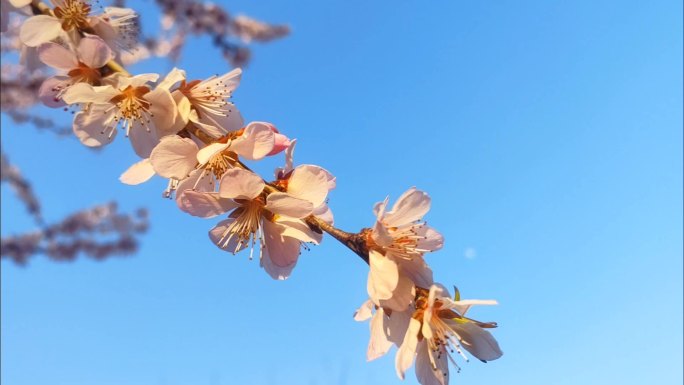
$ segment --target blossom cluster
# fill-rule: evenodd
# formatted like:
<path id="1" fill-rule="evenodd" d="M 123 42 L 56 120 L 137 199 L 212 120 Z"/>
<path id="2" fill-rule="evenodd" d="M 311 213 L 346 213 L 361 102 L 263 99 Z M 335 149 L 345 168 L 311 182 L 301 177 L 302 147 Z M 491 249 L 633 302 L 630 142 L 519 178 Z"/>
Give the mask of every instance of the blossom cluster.
<path id="1" fill-rule="evenodd" d="M 388 198 L 374 206 L 375 224 L 353 235 L 334 228 L 333 215 L 328 203 L 328 194 L 336 185 L 336 178 L 321 166 L 309 164 L 296 165 L 293 158 L 296 142 L 271 123 L 259 121 L 246 122 L 232 99 L 243 75 L 240 69 L 202 79 L 191 78 L 183 69 L 175 68 L 166 74 L 129 74 L 116 61 L 126 49 L 136 45 L 136 14 L 132 9 L 105 7 L 103 14 L 94 14 L 87 0 L 53 0 L 52 7 L 32 2 L 31 7 L 42 12 L 26 19 L 21 27 L 20 38 L 27 50 L 33 50 L 38 59 L 58 73 L 43 82 L 38 92 L 40 100 L 49 107 L 74 110 L 73 133 L 86 147 L 103 147 L 124 135 L 139 159 L 119 177 L 123 183 L 134 185 L 146 182 L 156 175 L 168 181 L 163 196 L 174 199 L 177 208 L 190 215 L 214 220 L 207 236 L 216 247 L 233 254 L 248 253 L 250 259 L 256 255 L 262 268 L 274 279 L 286 279 L 291 275 L 302 249 L 321 242 L 325 231 L 357 251 L 361 250 L 369 266 L 367 289 L 369 298 L 355 314 L 357 320 L 370 320 L 371 333 L 367 356 L 369 361 L 386 354 L 393 345 L 397 346 L 396 371 L 401 379 L 415 360 L 417 378 L 423 384 L 446 384 L 449 380 L 449 361 L 457 368 L 455 353 L 467 359 L 464 351 L 483 361 L 495 360 L 503 354 L 489 330 L 497 323 L 476 321 L 466 315 L 471 306 L 496 304 L 491 300 L 462 300 L 457 290 L 452 297 L 446 288 L 433 280 L 433 273 L 424 258 L 427 253 L 442 249 L 444 237 L 423 220 L 431 205 L 430 196 L 415 188 L 408 189 L 390 208 Z M 276 169 L 272 177 L 265 179 L 253 172 L 243 161 L 258 161 L 281 153 L 285 155 L 284 166 Z M 20 11 L 28 2 L 13 0 L 4 4 Z"/>

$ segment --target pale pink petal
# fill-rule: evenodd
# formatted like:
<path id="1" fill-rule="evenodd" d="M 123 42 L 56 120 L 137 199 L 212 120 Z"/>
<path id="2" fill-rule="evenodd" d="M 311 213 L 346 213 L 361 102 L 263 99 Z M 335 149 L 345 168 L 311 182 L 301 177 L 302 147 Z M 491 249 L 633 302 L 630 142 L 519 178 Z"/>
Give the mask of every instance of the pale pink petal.
<path id="1" fill-rule="evenodd" d="M 130 167 L 121 175 L 119 179 L 122 183 L 130 185 L 135 185 L 143 183 L 150 179 L 155 173 L 149 159 L 143 159 Z"/>
<path id="2" fill-rule="evenodd" d="M 223 176 L 220 183 L 219 192 L 220 196 L 224 198 L 239 199 L 252 199 L 258 196 L 263 191 L 265 184 L 263 180 L 257 175 L 249 171 L 238 169 L 229 169 Z"/>
<path id="3" fill-rule="evenodd" d="M 397 311 L 402 311 L 406 309 L 415 296 L 415 287 L 410 279 L 400 273 L 399 267 L 395 261 L 390 258 L 385 257 L 376 251 L 371 250 L 369 254 L 369 273 L 367 287 L 369 297 L 376 303 L 383 307 Z"/>
<path id="4" fill-rule="evenodd" d="M 194 105 L 198 112 L 197 121 L 202 124 L 214 127 L 224 134 L 241 129 L 244 125 L 244 120 L 240 112 L 236 106 L 230 103 L 229 103 L 224 107 L 225 111 L 218 114 L 212 110 L 208 110 L 196 104 Z"/>
<path id="5" fill-rule="evenodd" d="M 385 247 L 389 246 L 395 241 L 385 226 L 380 221 L 376 221 L 371 235 L 374 241 L 378 246 Z"/>
<path id="6" fill-rule="evenodd" d="M 287 192 L 291 195 L 300 199 L 306 200 L 312 203 L 315 208 L 325 203 L 328 192 L 328 181 L 330 177 L 329 172 L 322 168 L 314 165 L 300 165 L 294 169 L 288 181 Z"/>
<path id="7" fill-rule="evenodd" d="M 375 216 L 379 219 L 381 219 L 386 211 L 386 207 L 387 207 L 389 201 L 389 197 L 386 197 L 384 201 L 380 202 L 377 202 L 374 206 L 373 211 Z"/>
<path id="8" fill-rule="evenodd" d="M 165 178 L 184 179 L 194 169 L 197 163 L 196 156 L 198 149 L 197 145 L 190 139 L 174 135 L 164 137 L 156 147 L 151 151 L 150 160 L 157 174 Z"/>
<path id="9" fill-rule="evenodd" d="M 158 87 L 146 94 L 143 98 L 150 102 L 149 110 L 152 116 L 152 119 L 157 130 L 158 135 L 161 137 L 168 135 L 172 135 L 177 133 L 176 128 L 174 124 L 176 120 L 178 112 L 175 101 L 168 90 Z"/>
<path id="10" fill-rule="evenodd" d="M 244 133 L 232 141 L 231 146 L 231 150 L 243 157 L 250 160 L 258 160 L 264 157 L 273 149 L 274 143 L 274 134 L 266 124 L 259 122 L 251 122 L 245 129 Z"/>
<path id="11" fill-rule="evenodd" d="M 385 315 L 383 308 L 378 308 L 370 323 L 370 338 L 367 353 L 367 361 L 372 361 L 386 354 L 392 346 L 392 342 L 389 341 L 387 337 L 388 319 Z"/>
<path id="12" fill-rule="evenodd" d="M 424 237 L 418 240 L 417 244 L 417 248 L 427 251 L 434 251 L 438 250 L 442 248 L 444 243 L 444 239 L 442 235 L 431 227 L 424 225 L 417 231 L 417 235 Z"/>
<path id="13" fill-rule="evenodd" d="M 394 290 L 391 298 L 379 300 L 378 304 L 383 307 L 395 311 L 402 311 L 406 310 L 415 297 L 415 285 L 407 276 L 400 272 L 396 288 Z"/>
<path id="14" fill-rule="evenodd" d="M 489 332 L 472 322 L 459 322 L 447 320 L 447 324 L 452 327 L 457 333 L 462 346 L 475 357 L 482 361 L 491 361 L 500 358 L 503 354 L 496 340 Z"/>
<path id="15" fill-rule="evenodd" d="M 409 260 L 403 259 L 401 260 L 400 265 L 401 272 L 411 280 L 417 286 L 425 288 L 429 287 L 434 283 L 432 271 L 422 258 L 418 257 Z"/>
<path id="16" fill-rule="evenodd" d="M 40 45 L 37 49 L 39 58 L 44 64 L 57 69 L 65 71 L 69 71 L 78 67 L 78 59 L 72 51 L 61 45 L 53 42 L 49 42 Z"/>
<path id="17" fill-rule="evenodd" d="M 239 85 L 241 79 L 242 71 L 240 68 L 236 68 L 223 75 L 219 76 L 220 77 L 214 79 L 213 82 L 219 82 L 224 87 L 226 91 L 232 91 L 236 89 Z M 209 79 L 205 80 L 206 83 Z"/>
<path id="18" fill-rule="evenodd" d="M 21 8 L 30 4 L 31 2 L 31 0 L 9 0 L 9 3 L 15 8 Z"/>
<path id="19" fill-rule="evenodd" d="M 113 59 L 113 53 L 107 44 L 100 38 L 96 36 L 91 35 L 89 36 L 83 37 L 79 43 L 77 51 L 82 62 L 91 68 L 100 68 L 104 66 Z"/>
<path id="20" fill-rule="evenodd" d="M 371 300 L 367 300 L 355 311 L 354 316 L 354 320 L 360 322 L 365 321 L 371 318 L 374 305 Z"/>
<path id="21" fill-rule="evenodd" d="M 435 368 L 433 368 L 429 355 L 430 354 L 428 345 L 425 339 L 418 344 L 415 368 L 416 376 L 421 385 L 447 385 L 449 381 L 448 358 L 447 352 L 443 346 L 440 346 L 438 352 L 431 352 L 435 362 Z"/>
<path id="22" fill-rule="evenodd" d="M 97 147 L 106 145 L 112 142 L 116 135 L 116 130 L 113 112 L 105 113 L 101 110 L 93 108 L 87 112 L 80 111 L 74 116 L 73 127 L 74 133 L 81 142 L 83 144 L 89 147 Z"/>
<path id="23" fill-rule="evenodd" d="M 294 151 L 296 144 L 296 139 L 292 139 L 289 146 L 285 152 L 285 157 L 286 163 L 284 167 L 280 168 L 276 168 L 275 175 L 277 179 L 284 179 L 287 174 L 293 170 L 293 161 Z"/>
<path id="24" fill-rule="evenodd" d="M 398 346 L 400 346 L 407 332 L 410 321 L 412 318 L 412 311 L 409 310 L 405 311 L 393 311 L 389 317 L 387 324 L 388 338 L 391 342 Z"/>
<path id="25" fill-rule="evenodd" d="M 474 299 L 466 300 L 461 300 L 455 301 L 449 298 L 442 298 L 442 308 L 448 309 L 452 309 L 458 312 L 460 315 L 465 316 L 466 314 L 472 306 L 489 306 L 496 305 L 499 303 L 495 300 L 478 300 Z"/>
<path id="26" fill-rule="evenodd" d="M 167 131 L 177 133 L 182 129 L 186 127 L 189 121 L 189 116 L 191 112 L 191 104 L 187 97 L 185 97 L 181 92 L 173 91 L 171 95 L 176 105 L 177 110 L 177 114 L 175 120 L 173 124 Z"/>
<path id="27" fill-rule="evenodd" d="M 176 202 L 180 207 L 180 196 L 183 191 L 190 190 L 205 192 L 215 192 L 215 183 L 212 174 L 201 169 L 196 169 L 191 172 L 188 177 L 179 182 L 175 189 L 176 193 Z"/>
<path id="28" fill-rule="evenodd" d="M 231 145 L 227 143 L 212 143 L 203 148 L 197 152 L 196 158 L 197 162 L 201 165 L 205 165 L 213 156 L 223 151 Z"/>
<path id="29" fill-rule="evenodd" d="M 419 220 L 429 211 L 431 201 L 428 195 L 424 192 L 412 187 L 403 194 L 394 205 L 391 211 L 385 214 L 383 222 L 390 227 L 396 227 Z"/>
<path id="30" fill-rule="evenodd" d="M 193 123 L 192 124 L 200 129 L 205 133 L 215 139 L 219 138 L 227 134 L 229 132 L 227 131 L 209 124 L 205 124 L 199 121 L 196 110 L 191 109 L 188 115 L 188 121 Z"/>
<path id="31" fill-rule="evenodd" d="M 53 108 L 57 108 L 64 107 L 66 104 L 58 95 L 64 87 L 70 86 L 72 82 L 68 76 L 54 76 L 46 79 L 42 84 L 38 92 L 38 95 L 41 101 L 47 106 Z"/>
<path id="32" fill-rule="evenodd" d="M 273 148 L 267 155 L 271 156 L 279 153 L 285 150 L 289 147 L 291 143 L 290 139 L 286 136 L 282 134 L 278 133 L 275 133 L 275 139 Z"/>
<path id="33" fill-rule="evenodd" d="M 126 77 L 128 84 L 134 88 L 144 86 L 148 86 L 148 83 L 157 81 L 159 77 L 159 74 L 153 73 L 145 73 L 143 74 L 139 74 L 132 77 Z"/>
<path id="34" fill-rule="evenodd" d="M 421 322 L 412 318 L 410 321 L 408 329 L 401 345 L 396 355 L 395 362 L 396 372 L 400 379 L 405 379 L 405 372 L 412 364 L 416 353 L 418 341 L 418 333 L 421 326 Z"/>
<path id="35" fill-rule="evenodd" d="M 275 214 L 283 215 L 294 218 L 302 218 L 310 215 L 313 209 L 311 202 L 293 197 L 286 193 L 279 192 L 275 192 L 268 195 L 265 208 Z"/>
<path id="36" fill-rule="evenodd" d="M 313 210 L 312 215 L 316 216 L 318 219 L 323 221 L 331 225 L 335 224 L 334 223 L 334 218 L 333 214 L 331 210 L 326 203 Z"/>
<path id="37" fill-rule="evenodd" d="M 62 34 L 62 27 L 59 19 L 52 16 L 44 15 L 37 15 L 26 19 L 23 23 L 20 30 L 20 40 L 26 45 L 30 47 L 35 47 L 43 43 L 45 43 L 55 39 Z"/>
<path id="38" fill-rule="evenodd" d="M 220 222 L 209 231 L 209 238 L 215 245 L 223 250 L 235 254 L 248 246 L 243 242 L 239 242 L 239 238 L 236 236 L 231 236 L 230 227 L 234 220 L 235 219 L 230 218 Z"/>
<path id="39" fill-rule="evenodd" d="M 297 219 L 284 217 L 278 217 L 276 221 L 279 224 L 283 226 L 282 234 L 299 240 L 303 242 L 319 244 L 323 238 L 323 234 L 313 230 L 305 223 L 301 219 Z"/>
<path id="40" fill-rule="evenodd" d="M 140 120 L 135 120 L 129 130 L 129 138 L 132 146 L 137 155 L 143 158 L 149 158 L 153 149 L 156 147 L 159 142 L 159 138 L 154 130 L 154 127 L 144 126 Z"/>
<path id="41" fill-rule="evenodd" d="M 239 205 L 230 199 L 220 198 L 218 193 L 208 192 L 200 192 L 189 190 L 184 190 L 179 197 L 179 207 L 185 212 L 191 215 L 204 218 L 211 218 L 222 214 L 239 206 Z"/>
<path id="42" fill-rule="evenodd" d="M 266 220 L 263 223 L 264 238 L 265 244 L 262 253 L 262 258 L 261 262 L 262 266 L 273 279 L 282 280 L 287 279 L 297 262 L 300 252 L 300 242 L 292 238 L 282 236 L 278 225 Z"/>
<path id="43" fill-rule="evenodd" d="M 62 98 L 67 104 L 86 103 L 90 103 L 101 104 L 108 103 L 111 99 L 119 94 L 119 91 L 109 85 L 105 86 L 100 86 L 94 87 L 85 83 L 77 83 L 72 86 L 63 94 Z"/>
<path id="44" fill-rule="evenodd" d="M 157 88 L 161 88 L 170 91 L 171 88 L 178 83 L 186 79 L 186 75 L 185 71 L 174 67 L 157 86 Z"/>

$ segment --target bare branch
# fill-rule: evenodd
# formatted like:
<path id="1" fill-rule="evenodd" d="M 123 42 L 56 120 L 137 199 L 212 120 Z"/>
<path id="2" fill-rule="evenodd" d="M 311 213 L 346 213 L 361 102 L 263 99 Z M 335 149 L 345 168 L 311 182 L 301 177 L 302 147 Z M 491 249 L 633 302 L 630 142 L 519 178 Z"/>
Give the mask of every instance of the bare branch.
<path id="1" fill-rule="evenodd" d="M 57 223 L 45 227 L 41 230 L 19 235 L 4 237 L 0 241 L 0 254 L 2 258 L 10 259 L 20 265 L 25 265 L 29 258 L 43 253 L 53 260 L 68 261 L 74 260 L 80 253 L 97 260 L 102 260 L 113 255 L 129 255 L 138 250 L 138 243 L 135 236 L 144 233 L 148 228 L 147 210 L 141 209 L 132 214 L 121 214 L 117 212 L 117 205 L 114 201 L 74 213 Z"/>

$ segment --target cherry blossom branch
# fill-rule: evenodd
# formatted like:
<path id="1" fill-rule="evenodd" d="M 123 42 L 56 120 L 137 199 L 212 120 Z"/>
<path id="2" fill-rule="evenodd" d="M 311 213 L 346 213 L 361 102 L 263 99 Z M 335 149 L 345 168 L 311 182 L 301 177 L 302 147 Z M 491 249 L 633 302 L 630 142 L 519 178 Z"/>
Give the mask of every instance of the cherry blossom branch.
<path id="1" fill-rule="evenodd" d="M 364 229 L 358 233 L 349 233 L 337 228 L 314 215 L 311 215 L 305 218 L 305 222 L 315 231 L 320 233 L 324 231 L 344 245 L 359 256 L 364 262 L 369 263 L 369 253 L 365 239 L 368 234 L 369 229 Z M 214 143 L 215 139 L 205 133 L 196 126 L 190 125 L 185 128 L 185 131 L 195 136 L 208 145 Z M 282 192 L 277 187 L 262 179 L 265 184 L 265 190 L 267 193 Z M 241 168 L 245 170 L 253 172 L 252 170 L 238 159 L 231 159 L 233 166 Z"/>
<path id="2" fill-rule="evenodd" d="M 251 259 L 256 249 L 261 267 L 274 279 L 283 280 L 289 277 L 307 243 L 319 244 L 326 233 L 356 253 L 369 267 L 367 286 L 369 299 L 356 314 L 357 321 L 372 318 L 368 360 L 385 355 L 393 344 L 397 346 L 396 371 L 400 378 L 415 361 L 419 383 L 445 385 L 448 381 L 449 362 L 459 368 L 451 354 L 457 353 L 467 359 L 462 348 L 483 361 L 498 359 L 503 354 L 492 335 L 486 330 L 498 326 L 491 322 L 479 322 L 465 315 L 473 305 L 491 305 L 497 302 L 489 300 L 461 300 L 457 289 L 452 297 L 444 286 L 436 282 L 424 256 L 443 247 L 444 237 L 423 220 L 432 205 L 428 194 L 413 187 L 407 190 L 390 207 L 388 198 L 372 207 L 376 218 L 372 226 L 353 234 L 336 228 L 327 198 L 330 191 L 336 187 L 336 178 L 321 166 L 304 164 L 294 167 L 295 139 L 290 139 L 269 122 L 251 122 L 246 124 L 231 98 L 241 79 L 241 69 L 195 81 L 181 69 L 175 68 L 162 78 L 157 74 L 130 75 L 114 58 L 121 56 L 121 41 L 113 41 L 101 23 L 111 30 L 121 27 L 123 40 L 130 37 L 125 28 L 134 28 L 135 11 L 120 8 L 108 16 L 91 15 L 88 0 L 54 0 L 52 9 L 34 0 L 31 7 L 40 14 L 24 21 L 20 35 L 22 43 L 37 50 L 42 62 L 66 74 L 45 79 L 39 90 L 40 99 L 48 106 L 80 109 L 74 114 L 73 129 L 80 142 L 89 147 L 102 147 L 112 142 L 120 128 L 141 160 L 122 173 L 120 181 L 132 185 L 143 183 L 156 175 L 169 180 L 164 196 L 174 197 L 177 207 L 191 216 L 222 219 L 208 231 L 210 240 L 220 249 L 235 254 L 248 248 Z M 251 170 L 242 160 L 257 161 L 285 151 L 285 165 L 276 169 L 270 182 Z M 171 8 L 189 6 L 220 18 L 228 16 L 189 0 L 178 2 L 163 2 Z M 259 25 L 247 22 L 243 29 L 251 34 L 265 38 Z M 29 244 L 33 238 L 27 237 L 17 242 Z M 18 4 L 26 0 L 11 0 Z"/>

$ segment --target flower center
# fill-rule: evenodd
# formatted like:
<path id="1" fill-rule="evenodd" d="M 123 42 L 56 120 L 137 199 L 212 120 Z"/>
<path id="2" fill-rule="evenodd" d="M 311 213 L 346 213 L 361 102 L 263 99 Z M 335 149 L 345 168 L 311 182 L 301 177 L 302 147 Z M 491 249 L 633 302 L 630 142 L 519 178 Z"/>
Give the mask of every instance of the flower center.
<path id="1" fill-rule="evenodd" d="M 261 231 L 261 218 L 264 211 L 265 199 L 260 196 L 251 200 L 235 200 L 242 205 L 228 216 L 235 219 L 230 225 L 220 241 L 223 246 L 228 246 L 232 240 L 235 247 L 233 251 L 234 254 L 246 247 L 250 247 L 250 259 L 253 259 L 253 252 L 257 239 L 261 241 L 263 248 L 263 235 Z"/>
<path id="2" fill-rule="evenodd" d="M 68 76 L 72 78 L 76 82 L 84 82 L 93 85 L 98 85 L 101 77 L 100 71 L 89 67 L 83 63 L 79 61 L 78 67 L 68 72 Z"/>
<path id="3" fill-rule="evenodd" d="M 151 104 L 142 97 L 151 90 L 144 86 L 135 88 L 129 86 L 120 93 L 109 101 L 116 106 L 117 111 L 115 115 L 114 120 L 118 122 L 123 121 L 127 136 L 133 124 L 137 123 L 144 127 L 148 132 L 151 131 L 150 124 L 153 116 L 149 111 Z"/>
<path id="4" fill-rule="evenodd" d="M 90 14 L 91 8 L 87 1 L 77 0 L 65 0 L 61 5 L 54 8 L 54 15 L 61 21 L 62 29 L 65 31 L 69 31 L 75 29 L 83 30 L 89 27 L 88 16 Z"/>
<path id="5" fill-rule="evenodd" d="M 215 177 L 216 179 L 220 179 L 227 170 L 230 169 L 237 159 L 237 154 L 229 150 L 225 150 L 216 154 L 211 157 L 205 166 L 205 169 L 209 170 Z"/>

